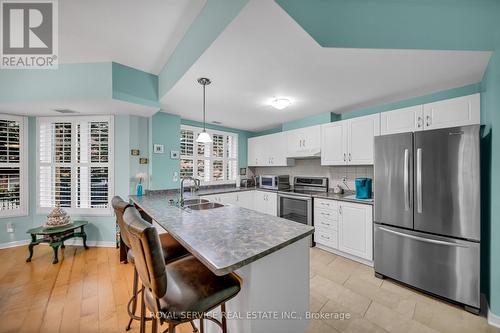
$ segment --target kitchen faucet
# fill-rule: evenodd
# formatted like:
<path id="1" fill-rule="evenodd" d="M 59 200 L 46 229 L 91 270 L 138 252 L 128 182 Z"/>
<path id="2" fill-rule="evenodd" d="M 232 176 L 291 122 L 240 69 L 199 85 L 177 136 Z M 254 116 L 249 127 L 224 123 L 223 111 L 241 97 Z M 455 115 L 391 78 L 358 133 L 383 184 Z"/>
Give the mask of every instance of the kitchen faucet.
<path id="1" fill-rule="evenodd" d="M 200 186 L 200 180 L 190 176 L 188 177 L 182 177 L 181 182 L 180 195 L 180 199 L 179 203 L 181 207 L 184 206 L 184 181 L 187 180 L 192 180 L 194 183 L 194 191 L 198 191 Z M 193 193 L 193 187 L 191 187 L 191 193 Z"/>

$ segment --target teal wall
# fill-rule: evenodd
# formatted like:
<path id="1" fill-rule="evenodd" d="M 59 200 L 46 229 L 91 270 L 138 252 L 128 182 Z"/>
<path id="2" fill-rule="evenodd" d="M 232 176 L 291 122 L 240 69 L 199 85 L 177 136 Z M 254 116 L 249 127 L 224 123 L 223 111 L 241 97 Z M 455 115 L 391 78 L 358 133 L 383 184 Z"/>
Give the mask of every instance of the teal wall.
<path id="1" fill-rule="evenodd" d="M 500 315 L 500 192 L 500 110 L 500 39 L 498 47 L 491 58 L 482 83 L 481 110 L 481 121 L 485 126 L 482 143 L 482 203 L 482 245 L 483 257 L 482 263 L 484 272 L 483 277 L 483 287 L 489 298 L 490 310 L 497 315 Z"/>
<path id="2" fill-rule="evenodd" d="M 158 76 L 148 73 L 123 65 L 113 62 L 112 65 L 112 97 L 115 99 L 119 99 L 128 102 L 156 107 L 159 109 L 160 105 L 158 98 Z"/>
<path id="3" fill-rule="evenodd" d="M 171 159 L 170 154 L 171 150 L 180 151 L 180 130 L 181 120 L 179 116 L 162 112 L 159 112 L 149 119 L 149 126 L 151 133 L 151 144 L 164 144 L 164 154 L 155 154 L 151 153 L 150 180 L 150 189 L 154 190 L 179 188 L 179 181 L 173 181 L 174 174 L 177 173 L 177 179 L 179 179 L 179 171 L 180 169 L 179 160 Z"/>
<path id="4" fill-rule="evenodd" d="M 207 0 L 205 5 L 198 16 L 191 25 L 186 33 L 170 57 L 159 75 L 159 94 L 160 98 L 165 95 L 213 42 L 226 27 L 237 15 L 249 0 Z"/>
<path id="5" fill-rule="evenodd" d="M 43 224 L 46 218 L 45 215 L 36 214 L 36 117 L 28 117 L 28 177 L 29 197 L 28 216 L 22 217 L 4 218 L 0 218 L 0 244 L 28 239 L 26 232 L 29 228 Z M 132 187 L 131 180 L 131 169 L 138 168 L 138 162 L 129 158 L 130 154 L 130 148 L 139 145 L 145 145 L 147 148 L 147 137 L 130 138 L 130 130 L 137 127 L 140 123 L 147 122 L 147 118 L 128 116 L 128 115 L 114 117 L 115 142 L 114 151 L 115 155 L 114 162 L 114 170 L 115 194 L 127 198 Z M 72 216 L 73 219 L 81 218 L 89 221 L 90 225 L 86 229 L 89 242 L 113 242 L 115 239 L 115 219 L 113 215 L 108 216 Z M 16 231 L 11 234 L 5 232 L 5 225 L 12 222 Z"/>
<path id="6" fill-rule="evenodd" d="M 49 101 L 56 102 L 73 100 L 80 101 L 88 100 L 93 101 L 101 101 L 116 99 L 131 103 L 152 107 L 158 110 L 160 106 L 158 99 L 158 76 L 116 63 L 106 62 L 96 63 L 62 64 L 55 70 L 0 70 L 0 102 L 26 102 Z"/>
<path id="7" fill-rule="evenodd" d="M 41 70 L 37 69 L 29 70 L 20 70 L 6 69 L 0 70 L 0 101 L 5 102 L 17 102 L 71 100 L 95 100 L 108 99 L 112 97 L 112 66 L 110 62 L 104 62 L 100 63 L 61 64 L 57 70 Z"/>
<path id="8" fill-rule="evenodd" d="M 304 118 L 297 120 L 286 122 L 282 124 L 282 130 L 285 131 L 311 126 L 318 125 L 331 122 L 337 120 L 338 116 L 334 113 L 330 112 L 322 113 Z"/>
<path id="9" fill-rule="evenodd" d="M 467 50 L 493 50 L 500 35 L 497 24 L 499 16 L 499 2 L 495 0 L 408 0 L 401 1 L 387 0 L 358 0 L 354 1 L 342 0 L 275 0 L 278 4 L 322 46 L 327 47 L 414 49 Z"/>
<path id="10" fill-rule="evenodd" d="M 252 138 L 253 132 L 246 131 L 237 129 L 220 126 L 213 124 L 206 124 L 206 128 L 210 129 L 217 130 L 234 133 L 238 134 L 238 167 L 242 168 L 247 166 L 247 150 L 248 146 L 247 141 L 250 136 Z M 203 127 L 203 123 L 197 121 L 182 119 L 180 124 L 198 127 Z"/>

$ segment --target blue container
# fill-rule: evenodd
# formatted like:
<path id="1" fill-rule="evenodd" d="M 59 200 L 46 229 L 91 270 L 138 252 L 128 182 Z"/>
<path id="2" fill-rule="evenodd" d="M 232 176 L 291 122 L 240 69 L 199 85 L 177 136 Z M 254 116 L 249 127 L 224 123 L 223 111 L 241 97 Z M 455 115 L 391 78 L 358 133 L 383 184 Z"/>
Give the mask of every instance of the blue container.
<path id="1" fill-rule="evenodd" d="M 359 199 L 371 199 L 372 195 L 372 179 L 370 178 L 356 178 L 355 180 L 356 194 L 356 198 Z"/>
<path id="2" fill-rule="evenodd" d="M 136 187 L 136 195 L 140 197 L 141 196 L 143 195 L 143 187 L 142 183 L 138 183 Z"/>

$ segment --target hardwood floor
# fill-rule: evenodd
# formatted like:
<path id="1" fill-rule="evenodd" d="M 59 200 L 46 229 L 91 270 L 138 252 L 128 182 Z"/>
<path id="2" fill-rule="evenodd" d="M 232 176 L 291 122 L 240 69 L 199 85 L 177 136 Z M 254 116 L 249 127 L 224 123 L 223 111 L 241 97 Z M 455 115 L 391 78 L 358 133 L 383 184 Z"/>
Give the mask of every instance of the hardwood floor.
<path id="1" fill-rule="evenodd" d="M 118 260 L 118 250 L 111 248 L 91 248 L 86 251 L 81 247 L 67 246 L 60 258 L 59 264 L 52 265 L 52 249 L 47 246 L 35 246 L 33 259 L 31 263 L 24 262 L 28 254 L 27 246 L 0 250 L 0 332 L 46 332 L 50 333 L 63 332 L 124 332 L 128 320 L 126 305 L 131 295 L 133 273 L 131 264 L 120 264 Z M 178 329 L 179 333 L 191 332 L 190 325 L 184 325 Z M 138 322 L 134 321 L 130 332 L 138 332 Z M 164 324 L 160 330 L 167 329 Z M 148 324 L 147 332 L 151 332 Z"/>
<path id="2" fill-rule="evenodd" d="M 36 246 L 32 263 L 24 262 L 28 254 L 27 246 L 0 250 L 0 332 L 72 332 L 124 332 L 128 319 L 125 306 L 130 298 L 133 274 L 132 264 L 120 264 L 118 260 L 118 250 L 111 248 L 91 248 L 86 251 L 81 247 L 67 246 L 58 264 L 52 266 L 52 249 L 47 246 Z M 312 320 L 307 333 L 370 332 L 381 332 L 404 333 L 421 332 L 464 333 L 475 332 L 498 333 L 499 329 L 488 325 L 485 318 L 467 313 L 461 308 L 401 286 L 387 279 L 381 280 L 374 277 L 372 268 L 315 248 L 311 252 L 311 295 L 310 308 L 311 312 L 336 313 L 350 313 L 350 320 Z M 179 327 L 178 333 L 192 332 L 188 324 Z M 138 332 L 138 323 L 134 321 L 131 332 Z M 163 324 L 161 331 L 167 328 Z M 151 332 L 148 324 L 147 332 Z"/>

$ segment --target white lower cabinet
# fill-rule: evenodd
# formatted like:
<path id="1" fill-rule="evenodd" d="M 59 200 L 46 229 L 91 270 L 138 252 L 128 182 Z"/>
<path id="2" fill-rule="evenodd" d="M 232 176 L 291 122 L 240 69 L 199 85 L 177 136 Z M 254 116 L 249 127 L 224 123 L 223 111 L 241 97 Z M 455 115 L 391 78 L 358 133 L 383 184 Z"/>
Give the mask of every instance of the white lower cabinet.
<path id="1" fill-rule="evenodd" d="M 372 205 L 361 204 L 339 201 L 328 199 L 314 199 L 314 224 L 315 228 L 314 237 L 314 241 L 318 244 L 368 261 L 372 261 L 372 227 L 373 223 L 372 218 Z"/>
<path id="2" fill-rule="evenodd" d="M 255 191 L 254 204 L 254 210 L 267 214 L 277 216 L 277 193 L 270 192 L 266 191 L 260 191 Z"/>
<path id="3" fill-rule="evenodd" d="M 373 259 L 372 252 L 373 241 L 372 236 L 373 230 L 372 209 L 371 205 L 360 204 L 347 202 L 343 202 L 339 204 L 339 250 L 359 257 L 370 261 Z"/>
<path id="4" fill-rule="evenodd" d="M 202 196 L 202 197 L 211 201 L 228 205 L 233 205 L 244 208 L 255 210 L 269 215 L 277 216 L 277 193 L 267 191 L 253 190 L 242 191 L 209 195 Z"/>

